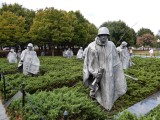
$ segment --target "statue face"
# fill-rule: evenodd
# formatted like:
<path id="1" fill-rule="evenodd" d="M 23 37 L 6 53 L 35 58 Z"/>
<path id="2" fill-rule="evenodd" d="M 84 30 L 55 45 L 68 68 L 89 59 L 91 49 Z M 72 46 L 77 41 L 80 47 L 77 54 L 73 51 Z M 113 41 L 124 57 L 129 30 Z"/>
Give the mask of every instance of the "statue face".
<path id="1" fill-rule="evenodd" d="M 32 47 L 28 46 L 28 50 L 32 50 Z"/>
<path id="2" fill-rule="evenodd" d="M 123 50 L 125 47 L 126 46 L 120 45 L 120 46 Z"/>
<path id="3" fill-rule="evenodd" d="M 108 37 L 107 34 L 102 34 L 98 35 L 99 39 L 102 44 L 103 44 L 107 43 L 105 42 L 108 41 Z"/>

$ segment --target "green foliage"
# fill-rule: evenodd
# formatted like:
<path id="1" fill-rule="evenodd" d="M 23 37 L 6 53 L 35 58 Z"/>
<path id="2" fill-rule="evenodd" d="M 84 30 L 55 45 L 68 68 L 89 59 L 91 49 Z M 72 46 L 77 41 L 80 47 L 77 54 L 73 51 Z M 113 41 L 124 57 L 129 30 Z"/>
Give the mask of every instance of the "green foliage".
<path id="1" fill-rule="evenodd" d="M 159 120 L 160 116 L 159 112 L 160 110 L 160 104 L 159 106 L 155 108 L 152 110 L 151 111 L 148 115 L 140 118 L 140 120 Z"/>
<path id="2" fill-rule="evenodd" d="M 9 64 L 7 60 L 3 58 L 1 62 L 3 62 L 2 66 L 1 67 L 4 72 L 5 77 L 6 79 L 11 85 L 14 84 L 14 88 L 19 89 L 20 89 L 22 81 L 23 83 L 23 80 L 26 84 L 26 91 L 32 93 L 36 92 L 38 90 L 53 90 L 53 89 L 65 86 L 72 86 L 77 83 L 77 82 L 82 80 L 82 61 L 77 61 L 77 59 L 76 58 L 72 59 L 68 59 L 61 57 L 40 57 L 41 64 L 40 71 L 39 75 L 34 77 L 26 76 L 25 77 L 22 73 L 18 73 L 16 64 Z M 14 95 L 16 91 L 7 91 L 9 92 L 8 97 L 12 96 Z M 9 90 L 13 88 L 11 86 L 7 86 L 7 90 Z M 34 88 L 33 86 L 34 84 Z"/>
<path id="3" fill-rule="evenodd" d="M 89 91 L 89 88 L 85 88 L 82 83 L 82 75 L 83 61 L 80 61 L 75 58 L 69 59 L 64 58 L 60 57 L 39 57 L 41 62 L 40 71 L 39 75 L 34 77 L 29 76 L 25 76 L 21 73 L 18 73 L 17 68 L 17 64 L 9 64 L 6 59 L 2 58 L 0 60 L 1 67 L 5 74 L 6 80 L 11 86 L 7 85 L 7 99 L 14 95 L 17 91 L 21 89 L 22 82 L 26 83 L 26 88 L 27 93 L 29 93 L 28 97 L 33 103 L 40 116 L 46 118 L 52 117 L 56 119 L 62 119 L 62 115 L 65 109 L 69 112 L 69 117 L 74 120 L 87 119 L 112 119 L 114 115 L 115 115 L 134 104 L 142 100 L 156 92 L 160 89 L 160 59 L 152 58 L 140 58 L 136 57 L 131 60 L 136 64 L 124 72 L 131 76 L 135 77 L 139 79 L 138 81 L 130 80 L 132 79 L 127 78 L 127 84 L 128 88 L 127 93 L 118 99 L 115 103 L 111 111 L 105 111 L 95 100 L 91 100 L 88 95 Z M 8 109 L 13 119 L 21 115 L 21 107 L 17 107 L 21 105 L 21 101 L 14 101 Z M 38 119 L 38 116 L 33 113 L 28 102 L 26 104 L 24 119 Z M 145 117 L 142 117 L 138 119 L 142 119 L 147 120 L 154 118 L 158 118 L 159 117 L 158 113 L 160 109 L 154 109 L 151 113 Z M 129 112 L 123 115 L 125 116 L 121 116 L 121 119 L 134 119 L 136 120 L 135 116 L 131 115 Z M 0 88 L 2 91 L 2 84 L 4 83 L 0 80 Z M 14 85 L 15 90 L 11 89 Z"/>
<path id="4" fill-rule="evenodd" d="M 120 116 L 115 116 L 115 119 L 120 120 L 138 120 L 138 118 L 134 115 L 128 111 L 126 110 L 122 113 L 124 114 L 119 113 L 118 115 Z"/>
<path id="5" fill-rule="evenodd" d="M 105 22 L 100 26 L 104 26 L 108 28 L 110 32 L 110 37 L 112 42 L 113 41 L 116 45 L 120 45 L 122 41 L 126 41 L 129 45 L 134 45 L 136 42 L 136 34 L 134 30 L 126 25 L 126 23 L 120 20 L 118 21 L 111 21 Z"/>
<path id="6" fill-rule="evenodd" d="M 159 90 L 160 86 L 159 87 L 160 82 L 159 75 L 160 71 L 159 73 L 160 67 L 159 69 L 160 61 L 160 60 L 155 58 L 140 58 L 136 57 L 138 58 L 133 58 L 133 61 L 136 65 L 126 70 L 125 73 L 131 76 L 138 78 L 138 81 L 135 81 L 131 79 L 127 78 L 127 83 L 128 89 L 126 94 L 119 99 L 117 100 L 115 105 L 118 106 L 122 107 L 120 103 L 121 103 L 125 104 L 126 108 L 142 100 L 151 95 Z"/>
<path id="7" fill-rule="evenodd" d="M 149 29 L 147 28 L 142 28 L 137 32 L 137 36 L 139 36 L 139 37 L 145 34 L 150 34 L 154 36 L 153 32 Z"/>
<path id="8" fill-rule="evenodd" d="M 47 92 L 41 92 L 31 95 L 27 95 L 27 98 L 25 99 L 28 99 L 33 102 L 32 103 L 34 106 L 35 110 L 39 112 L 39 116 L 43 117 L 45 120 L 49 120 L 53 119 L 54 120 L 59 119 L 59 120 L 63 118 L 63 113 L 66 109 L 68 111 L 70 120 L 82 120 L 93 119 L 98 118 L 99 120 L 103 120 L 107 118 L 105 113 L 103 112 L 102 111 L 98 105 L 96 104 L 91 99 L 90 100 L 86 94 L 82 93 L 76 88 L 72 88 L 62 87 L 64 88 L 57 89 L 53 91 Z M 24 114 L 23 119 L 24 120 L 38 119 L 38 116 L 34 114 L 28 102 L 26 104 L 25 110 L 24 112 L 28 114 Z M 15 111 L 16 109 L 17 103 L 21 104 L 20 102 L 15 101 L 9 107 L 11 111 Z M 16 117 L 17 114 L 12 112 Z"/>
<path id="9" fill-rule="evenodd" d="M 142 46 L 143 45 L 144 46 L 148 45 L 149 46 L 153 46 L 151 47 L 156 46 L 157 41 L 156 41 L 158 38 L 158 36 L 154 36 L 153 32 L 149 29 L 147 28 L 141 28 L 137 33 L 137 39 L 136 44 Z"/>
<path id="10" fill-rule="evenodd" d="M 84 45 L 86 46 L 88 44 L 92 41 L 93 41 L 97 34 L 97 27 L 96 29 L 95 25 L 89 23 L 89 21 L 84 18 L 84 16 L 79 12 L 81 11 L 77 11 L 75 12 L 71 12 L 72 14 L 76 16 L 77 20 L 76 19 L 76 24 L 74 24 L 75 28 L 74 26 L 74 32 L 73 41 L 72 41 L 74 44 L 75 45 L 81 46 Z"/>
<path id="11" fill-rule="evenodd" d="M 2 21 L 0 24 L 0 41 L 4 47 L 6 45 L 14 46 L 19 45 L 22 47 L 28 42 L 31 42 L 39 46 L 42 46 L 47 44 L 51 45 L 70 46 L 68 47 L 79 46 L 85 46 L 92 41 L 93 41 L 97 34 L 97 30 L 96 26 L 92 24 L 86 19 L 84 17 L 79 11 L 74 12 L 72 11 L 66 12 L 68 11 L 54 9 L 53 7 L 37 10 L 36 12 L 32 10 L 27 9 L 16 3 L 7 5 L 5 2 L 0 10 L 0 20 Z M 8 14 L 9 18 L 9 22 L 7 21 L 8 19 L 2 14 Z M 17 20 L 18 24 L 15 24 L 15 20 Z"/>
<path id="12" fill-rule="evenodd" d="M 15 15 L 14 13 L 10 12 L 3 12 L 2 15 L 0 15 L 0 41 L 3 46 L 14 46 L 19 43 L 21 43 L 19 42 L 23 39 L 23 35 L 25 31 L 25 20 L 24 18 L 20 16 L 20 17 Z"/>
<path id="13" fill-rule="evenodd" d="M 40 44 L 38 45 L 43 45 L 43 43 L 52 43 L 52 44 L 65 46 L 67 45 L 71 46 L 76 45 L 80 46 L 85 45 L 91 40 L 93 40 L 93 35 L 95 38 L 95 30 L 97 33 L 97 31 L 96 27 L 88 22 L 82 15 L 79 11 L 73 12 L 72 11 L 68 12 L 62 10 L 58 10 L 53 8 L 47 8 L 44 10 L 40 10 L 37 12 L 29 33 L 29 34 L 34 41 L 33 42 Z"/>
<path id="14" fill-rule="evenodd" d="M 133 114 L 129 113 L 131 112 L 125 111 L 124 112 L 122 115 L 119 114 L 120 117 L 115 116 L 115 119 L 120 120 L 159 120 L 160 116 L 159 112 L 160 108 L 160 104 L 159 106 L 153 109 L 153 111 L 152 109 L 150 113 L 145 116 L 141 116 L 138 118 Z"/>
<path id="15" fill-rule="evenodd" d="M 4 3 L 3 2 L 2 7 L 0 10 L 0 13 L 2 16 L 3 12 L 7 12 L 8 11 L 13 13 L 17 16 L 21 16 L 25 18 L 25 29 L 28 31 L 29 30 L 32 23 L 33 19 L 35 16 L 35 11 L 31 10 L 28 9 L 23 7 L 23 6 L 16 3 L 12 4 L 8 4 Z"/>

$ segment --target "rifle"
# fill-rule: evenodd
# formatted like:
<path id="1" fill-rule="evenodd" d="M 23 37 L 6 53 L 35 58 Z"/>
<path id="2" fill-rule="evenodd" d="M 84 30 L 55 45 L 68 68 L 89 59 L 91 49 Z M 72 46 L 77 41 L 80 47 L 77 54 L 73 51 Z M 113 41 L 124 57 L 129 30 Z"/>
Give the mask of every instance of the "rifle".
<path id="1" fill-rule="evenodd" d="M 100 81 L 102 78 L 104 70 L 105 69 L 101 68 L 98 70 L 98 76 L 101 76 L 97 78 L 98 77 L 95 78 L 92 84 L 92 88 L 93 86 L 92 91 L 94 91 L 94 95 L 96 93 L 99 87 L 99 85 L 98 85 Z"/>
<path id="2" fill-rule="evenodd" d="M 135 78 L 126 74 L 124 74 L 125 76 L 132 79 L 136 81 L 139 79 L 137 78 Z"/>

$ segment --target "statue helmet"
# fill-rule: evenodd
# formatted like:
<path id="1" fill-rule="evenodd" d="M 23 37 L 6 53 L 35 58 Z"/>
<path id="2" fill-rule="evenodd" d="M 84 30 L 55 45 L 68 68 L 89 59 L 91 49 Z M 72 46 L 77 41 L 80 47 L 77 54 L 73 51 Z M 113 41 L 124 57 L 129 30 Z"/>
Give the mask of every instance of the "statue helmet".
<path id="1" fill-rule="evenodd" d="M 109 35 L 109 31 L 107 27 L 100 27 L 98 31 L 98 35 L 102 34 L 106 34 Z"/>
<path id="2" fill-rule="evenodd" d="M 15 52 L 14 51 L 13 47 L 12 49 L 10 49 L 11 52 Z"/>
<path id="3" fill-rule="evenodd" d="M 127 46 L 127 42 L 124 41 L 120 44 L 123 46 Z"/>
<path id="4" fill-rule="evenodd" d="M 34 44 L 30 43 L 26 46 L 29 47 L 33 47 L 33 45 Z"/>

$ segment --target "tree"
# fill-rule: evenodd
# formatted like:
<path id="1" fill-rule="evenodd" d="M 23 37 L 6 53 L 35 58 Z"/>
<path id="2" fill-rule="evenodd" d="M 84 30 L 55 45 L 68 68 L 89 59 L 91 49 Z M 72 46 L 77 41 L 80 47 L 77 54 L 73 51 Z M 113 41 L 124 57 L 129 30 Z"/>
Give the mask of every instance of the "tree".
<path id="1" fill-rule="evenodd" d="M 158 30 L 157 35 L 156 33 L 155 39 L 158 39 L 156 40 L 160 39 L 160 30 Z"/>
<path id="2" fill-rule="evenodd" d="M 17 16 L 21 16 L 25 18 L 25 27 L 26 31 L 29 31 L 31 24 L 32 26 L 33 19 L 35 16 L 35 11 L 27 9 L 28 8 L 21 7 L 23 6 L 16 3 L 14 4 L 9 4 L 3 3 L 2 5 L 2 9 L 1 7 L 0 12 L 1 16 L 3 12 L 5 12 L 9 11 L 13 13 Z"/>
<path id="3" fill-rule="evenodd" d="M 95 30 L 97 34 L 97 29 L 94 25 L 89 23 L 83 16 L 79 11 L 73 12 L 74 11 L 67 12 L 62 10 L 58 10 L 53 8 L 47 8 L 44 10 L 40 9 L 42 10 L 37 11 L 36 15 L 30 30 L 29 33 L 29 34 L 33 40 L 34 43 L 39 43 L 37 44 L 42 45 L 45 43 L 52 43 L 52 44 L 64 47 L 74 47 L 75 45 L 80 46 L 85 46 L 90 40 L 91 38 L 93 41 L 93 36 L 95 36 Z"/>
<path id="4" fill-rule="evenodd" d="M 98 31 L 97 27 L 93 24 L 88 23 L 87 32 L 88 30 L 87 34 L 87 38 L 84 44 L 83 42 L 83 45 L 86 46 L 91 42 L 94 41 L 96 36 L 97 36 L 97 31 Z"/>
<path id="5" fill-rule="evenodd" d="M 154 36 L 153 32 L 149 29 L 147 28 L 142 28 L 137 32 L 137 36 L 141 36 L 145 34 L 150 34 Z"/>
<path id="6" fill-rule="evenodd" d="M 67 12 L 63 10 L 59 10 L 52 8 L 54 7 L 42 9 L 37 10 L 36 13 L 34 11 L 24 8 L 20 5 L 16 3 L 12 5 L 12 4 L 7 5 L 5 2 L 0 10 L 1 19 L 4 21 L 1 23 L 1 32 L 2 36 L 0 41 L 7 45 L 14 45 L 14 44 L 18 45 L 20 44 L 23 50 L 23 46 L 28 42 L 32 42 L 37 45 L 41 46 L 52 45 L 62 46 L 66 47 L 67 46 L 71 47 L 78 46 L 85 46 L 94 39 L 97 34 L 97 28 L 86 19 L 84 17 L 79 11 L 74 12 L 72 11 Z M 3 18 L 5 12 L 9 12 L 10 13 L 6 13 L 9 14 L 10 18 L 16 18 L 17 20 L 21 18 L 21 22 L 23 22 L 23 25 L 21 26 L 22 23 L 18 24 L 13 24 L 17 27 L 22 27 L 16 30 L 17 33 L 15 34 L 12 32 L 16 29 L 13 30 L 9 28 L 10 33 L 8 32 L 4 33 L 4 22 L 6 18 Z M 6 22 L 5 26 L 11 26 L 9 25 L 15 22 L 15 20 L 11 20 Z M 11 39 L 15 41 L 12 41 L 11 43 Z M 9 34 L 9 36 L 6 35 Z"/>
<path id="7" fill-rule="evenodd" d="M 24 18 L 21 16 L 16 16 L 14 13 L 10 12 L 3 12 L 1 16 L 0 14 L 0 40 L 2 46 L 16 46 L 17 44 L 21 44 L 24 40 L 24 36 L 23 36 L 25 32 L 25 18 Z"/>
<path id="8" fill-rule="evenodd" d="M 89 22 L 88 20 L 84 18 L 84 16 L 79 12 L 81 11 L 77 11 L 72 13 L 76 16 L 77 20 L 75 21 L 74 28 L 74 32 L 73 41 L 74 45 L 82 46 L 86 46 L 88 44 L 92 41 L 93 41 L 97 34 L 97 30 L 96 26 L 90 23 Z"/>
<path id="9" fill-rule="evenodd" d="M 25 23 L 23 28 L 21 28 L 25 30 L 20 32 L 23 32 L 23 37 L 20 38 L 18 43 L 16 43 L 17 47 L 18 50 L 18 46 L 21 46 L 21 49 L 24 49 L 24 47 L 26 44 L 26 43 L 30 41 L 30 37 L 28 36 L 28 32 L 30 29 L 31 24 L 32 26 L 33 19 L 35 16 L 35 11 L 27 9 L 16 3 L 14 4 L 9 4 L 3 3 L 2 6 L 2 8 L 0 8 L 0 15 L 2 15 L 4 11 L 5 12 L 11 12 L 15 15 L 19 17 L 21 17 L 26 20 L 24 21 Z"/>
<path id="10" fill-rule="evenodd" d="M 71 42 L 73 35 L 73 29 L 74 29 L 72 25 L 71 26 L 72 20 L 71 22 L 69 14 L 65 11 L 61 10 L 57 10 L 53 8 L 45 8 L 43 11 L 42 9 L 37 11 L 36 15 L 30 30 L 29 33 L 32 38 L 34 43 L 41 45 L 49 44 L 53 44 L 56 45 L 68 42 Z"/>
<path id="11" fill-rule="evenodd" d="M 105 22 L 100 26 L 104 26 L 108 28 L 110 32 L 110 37 L 112 42 L 113 41 L 117 46 L 121 44 L 122 41 L 126 41 L 129 45 L 134 45 L 136 42 L 136 34 L 134 30 L 126 25 L 126 23 L 120 20 L 118 21 L 111 21 Z"/>
<path id="12" fill-rule="evenodd" d="M 144 46 L 148 46 L 146 45 L 150 46 L 154 46 L 152 45 L 156 43 L 156 40 L 155 40 L 153 35 L 149 34 L 144 34 L 139 37 L 137 37 L 137 43 L 135 44 L 142 46 L 143 45 Z"/>

